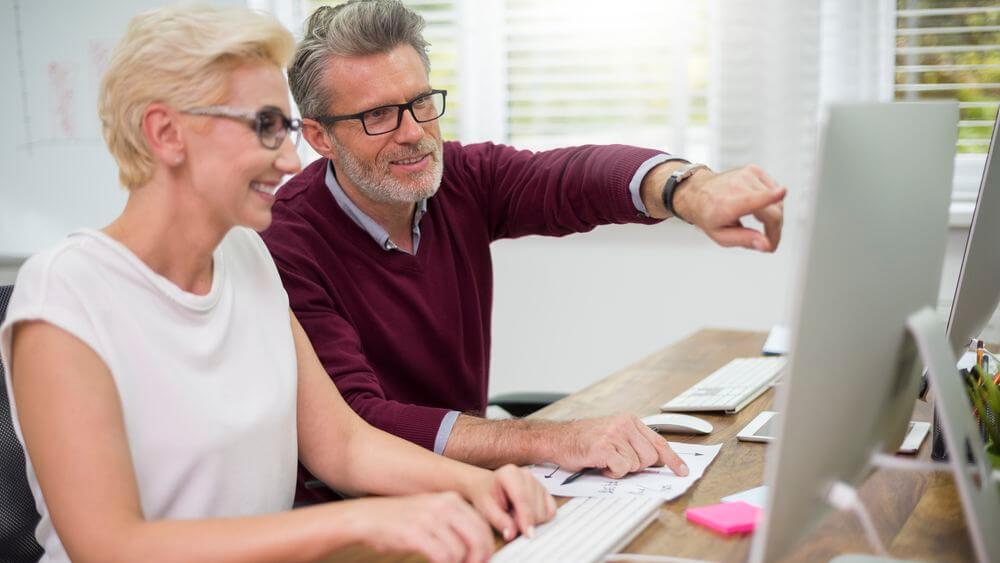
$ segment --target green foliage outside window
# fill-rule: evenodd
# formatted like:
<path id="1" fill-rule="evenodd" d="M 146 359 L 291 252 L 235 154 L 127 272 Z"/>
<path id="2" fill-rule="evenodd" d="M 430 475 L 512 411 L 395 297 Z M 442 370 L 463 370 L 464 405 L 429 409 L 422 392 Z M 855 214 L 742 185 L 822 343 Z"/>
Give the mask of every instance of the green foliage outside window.
<path id="1" fill-rule="evenodd" d="M 963 106 L 960 111 L 959 153 L 983 153 L 987 151 L 1000 96 L 1000 8 L 994 3 L 981 0 L 897 0 L 897 10 L 940 10 L 972 8 L 974 13 L 943 13 L 917 16 L 904 14 L 897 20 L 896 99 L 909 100 L 957 99 Z"/>

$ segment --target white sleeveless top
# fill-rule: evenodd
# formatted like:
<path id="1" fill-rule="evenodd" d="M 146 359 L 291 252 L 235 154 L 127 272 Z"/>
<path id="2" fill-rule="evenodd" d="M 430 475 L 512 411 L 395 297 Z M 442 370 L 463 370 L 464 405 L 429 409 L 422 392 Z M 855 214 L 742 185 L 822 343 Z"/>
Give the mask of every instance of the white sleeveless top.
<path id="1" fill-rule="evenodd" d="M 215 251 L 212 290 L 205 296 L 188 293 L 151 270 L 122 244 L 97 230 L 75 232 L 56 247 L 32 257 L 20 268 L 6 320 L 0 331 L 0 354 L 10 375 L 12 324 L 26 320 L 43 320 L 70 333 L 91 347 L 110 369 L 119 395 L 145 519 L 185 519 L 252 515 L 290 509 L 294 498 L 297 464 L 296 409 L 296 359 L 289 318 L 288 301 L 272 259 L 259 236 L 250 229 L 233 228 Z M 42 561 L 69 561 L 53 526 L 29 458 L 27 474 L 41 519 L 35 532 L 46 553 Z M 8 375 L 7 384 L 15 430 L 24 444 Z"/>

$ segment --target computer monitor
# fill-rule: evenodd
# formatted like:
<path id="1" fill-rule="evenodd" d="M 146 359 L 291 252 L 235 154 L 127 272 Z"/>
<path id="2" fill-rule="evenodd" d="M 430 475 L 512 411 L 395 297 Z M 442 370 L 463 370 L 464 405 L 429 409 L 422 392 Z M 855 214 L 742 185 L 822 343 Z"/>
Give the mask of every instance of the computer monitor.
<path id="1" fill-rule="evenodd" d="M 980 335 L 1000 303 L 1000 157 L 996 156 L 1000 126 L 1000 110 L 998 112 L 970 228 L 961 268 L 956 286 L 947 328 L 949 340 L 956 356 L 973 339 Z"/>
<path id="2" fill-rule="evenodd" d="M 751 561 L 775 561 L 788 554 L 828 511 L 827 493 L 832 482 L 859 483 L 867 474 L 873 452 L 894 450 L 901 440 L 916 399 L 922 367 L 904 326 L 909 315 L 936 304 L 946 242 L 958 113 L 956 103 L 895 103 L 831 106 L 823 128 L 817 183 L 812 193 L 810 230 L 802 250 L 791 327 L 790 358 L 783 381 L 778 388 L 777 409 L 781 414 L 777 439 L 769 448 L 765 472 L 769 500 L 751 548 Z"/>

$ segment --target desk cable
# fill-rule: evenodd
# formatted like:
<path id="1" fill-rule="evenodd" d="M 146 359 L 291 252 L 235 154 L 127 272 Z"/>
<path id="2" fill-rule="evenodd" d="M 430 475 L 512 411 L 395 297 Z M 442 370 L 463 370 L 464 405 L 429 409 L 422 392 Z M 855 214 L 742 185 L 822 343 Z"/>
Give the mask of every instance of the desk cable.
<path id="1" fill-rule="evenodd" d="M 838 510 L 854 512 L 858 518 L 869 542 L 878 555 L 889 558 L 889 554 L 877 532 L 870 514 L 855 487 L 839 481 L 832 484 L 827 495 L 828 502 Z M 874 454 L 871 459 L 871 465 L 884 469 L 931 472 L 936 471 L 950 471 L 950 463 L 908 459 L 879 452 Z M 620 553 L 608 555 L 606 562 L 675 563 L 709 563 L 704 561 L 671 556 Z M 992 476 L 1000 482 L 1000 472 L 994 471 Z"/>
<path id="2" fill-rule="evenodd" d="M 878 555 L 882 557 L 889 557 L 889 554 L 877 533 L 870 515 L 863 502 L 858 495 L 856 488 L 843 482 L 837 481 L 831 485 L 827 495 L 828 502 L 837 509 L 844 511 L 853 511 L 857 516 L 863 528 L 869 542 Z"/>
<path id="3" fill-rule="evenodd" d="M 873 521 L 864 503 L 858 494 L 856 488 L 838 480 L 831 485 L 826 498 L 830 504 L 841 511 L 851 511 L 855 513 L 871 546 L 878 555 L 885 557 L 889 555 L 875 528 Z M 936 462 L 902 458 L 880 452 L 874 452 L 870 460 L 872 466 L 884 469 L 927 472 L 942 471 L 950 471 L 950 464 L 946 462 Z"/>

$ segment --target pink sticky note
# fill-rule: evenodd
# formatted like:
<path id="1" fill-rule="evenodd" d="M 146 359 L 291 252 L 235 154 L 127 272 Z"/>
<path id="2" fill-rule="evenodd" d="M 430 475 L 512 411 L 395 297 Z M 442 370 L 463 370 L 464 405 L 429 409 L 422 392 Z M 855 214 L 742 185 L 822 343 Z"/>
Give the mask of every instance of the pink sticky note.
<path id="1" fill-rule="evenodd" d="M 724 534 L 752 532 L 761 514 L 760 509 L 745 502 L 739 501 L 729 503 L 725 503 L 686 509 L 685 514 L 688 520 L 705 526 Z"/>

